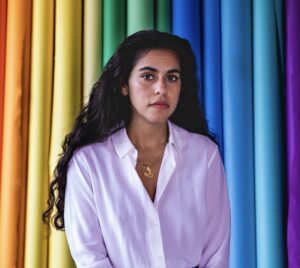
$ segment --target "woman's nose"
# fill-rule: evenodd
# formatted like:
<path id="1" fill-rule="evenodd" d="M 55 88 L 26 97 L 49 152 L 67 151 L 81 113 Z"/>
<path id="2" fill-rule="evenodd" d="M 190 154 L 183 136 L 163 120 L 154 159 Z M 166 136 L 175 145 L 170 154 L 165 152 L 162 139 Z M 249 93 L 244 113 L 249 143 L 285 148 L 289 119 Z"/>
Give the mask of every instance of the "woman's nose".
<path id="1" fill-rule="evenodd" d="M 158 80 L 155 86 L 154 91 L 155 94 L 163 94 L 163 95 L 167 93 L 167 87 L 164 80 L 162 79 L 160 80 Z"/>

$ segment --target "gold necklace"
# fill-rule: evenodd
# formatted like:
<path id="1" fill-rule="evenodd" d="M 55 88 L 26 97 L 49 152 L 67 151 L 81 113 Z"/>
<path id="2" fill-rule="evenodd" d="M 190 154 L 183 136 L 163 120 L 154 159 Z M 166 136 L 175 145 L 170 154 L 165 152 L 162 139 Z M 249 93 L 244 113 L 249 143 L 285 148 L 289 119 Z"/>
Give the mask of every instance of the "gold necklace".
<path id="1" fill-rule="evenodd" d="M 137 163 L 141 164 L 142 166 L 146 167 L 143 174 L 144 174 L 145 177 L 149 178 L 153 178 L 154 176 L 153 172 L 152 172 L 151 168 L 157 164 L 161 159 L 163 155 L 165 148 L 166 144 L 165 144 L 162 151 L 158 157 L 151 163 L 146 163 L 138 159 L 137 158 Z"/>

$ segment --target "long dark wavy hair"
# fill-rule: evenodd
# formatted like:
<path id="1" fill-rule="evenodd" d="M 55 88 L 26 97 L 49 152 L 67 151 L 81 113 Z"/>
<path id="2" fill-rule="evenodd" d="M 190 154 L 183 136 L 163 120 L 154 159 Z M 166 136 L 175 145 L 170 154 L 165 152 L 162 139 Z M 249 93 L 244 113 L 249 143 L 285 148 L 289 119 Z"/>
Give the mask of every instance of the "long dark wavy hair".
<path id="1" fill-rule="evenodd" d="M 47 210 L 43 214 L 43 220 L 47 225 L 51 222 L 56 229 L 60 230 L 64 230 L 64 205 L 68 166 L 73 155 L 76 150 L 86 145 L 104 141 L 110 136 L 121 128 L 129 125 L 132 116 L 130 100 L 128 96 L 124 96 L 121 92 L 122 86 L 127 85 L 130 74 L 136 62 L 141 56 L 143 52 L 153 49 L 167 49 L 176 53 L 179 61 L 181 72 L 181 91 L 178 104 L 170 119 L 175 124 L 191 132 L 202 134 L 214 140 L 214 136 L 208 131 L 207 122 L 204 115 L 203 106 L 199 102 L 198 96 L 197 67 L 195 57 L 188 41 L 177 36 L 153 30 L 141 31 L 127 37 L 119 46 L 104 68 L 99 80 L 94 84 L 87 104 L 83 107 L 75 121 L 72 131 L 66 135 L 62 146 L 63 151 L 61 155 L 54 171 L 54 179 L 50 184 Z M 56 213 L 51 217 L 54 207 L 56 207 Z"/>

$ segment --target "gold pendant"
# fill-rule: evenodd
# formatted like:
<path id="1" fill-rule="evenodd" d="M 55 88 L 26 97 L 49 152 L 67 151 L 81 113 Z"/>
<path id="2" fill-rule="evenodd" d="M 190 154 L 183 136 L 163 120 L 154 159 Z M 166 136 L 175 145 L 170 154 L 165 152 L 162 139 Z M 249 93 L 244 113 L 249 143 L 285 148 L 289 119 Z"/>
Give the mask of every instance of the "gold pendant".
<path id="1" fill-rule="evenodd" d="M 154 175 L 153 174 L 150 167 L 151 166 L 147 166 L 146 171 L 144 173 L 145 176 L 149 178 L 153 178 Z"/>

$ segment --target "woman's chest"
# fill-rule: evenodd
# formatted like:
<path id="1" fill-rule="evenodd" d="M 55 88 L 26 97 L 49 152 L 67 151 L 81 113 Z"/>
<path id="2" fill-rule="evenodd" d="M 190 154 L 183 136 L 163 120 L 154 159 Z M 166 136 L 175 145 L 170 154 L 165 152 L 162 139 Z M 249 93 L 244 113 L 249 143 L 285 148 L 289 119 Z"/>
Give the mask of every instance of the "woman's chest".
<path id="1" fill-rule="evenodd" d="M 139 165 L 137 164 L 135 168 L 140 180 L 141 180 L 142 183 L 145 190 L 148 194 L 150 199 L 154 202 L 157 185 L 158 175 L 159 175 L 160 163 L 159 164 L 155 166 Z"/>

